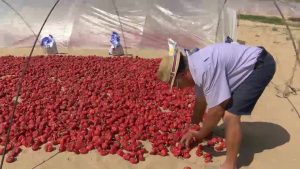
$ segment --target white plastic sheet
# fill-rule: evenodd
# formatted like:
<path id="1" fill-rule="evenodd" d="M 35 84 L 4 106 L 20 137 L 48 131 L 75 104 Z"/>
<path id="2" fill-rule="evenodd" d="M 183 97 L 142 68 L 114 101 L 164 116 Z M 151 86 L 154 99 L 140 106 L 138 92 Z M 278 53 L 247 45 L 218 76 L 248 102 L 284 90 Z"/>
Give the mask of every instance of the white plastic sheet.
<path id="1" fill-rule="evenodd" d="M 224 0 L 138 0 L 61 0 L 46 24 L 42 32 L 42 36 L 49 34 L 53 35 L 59 47 L 84 48 L 109 48 L 110 44 L 110 36 L 113 31 L 118 32 L 121 36 L 121 42 L 123 47 L 130 48 L 144 48 L 167 49 L 167 39 L 171 38 L 178 42 L 184 48 L 199 47 L 219 41 L 223 41 L 226 36 L 229 35 L 235 38 L 236 22 L 236 17 L 234 12 L 228 12 L 228 9 L 223 10 Z M 24 1 L 16 0 L 5 0 L 15 9 L 15 12 L 4 3 L 0 1 L 0 47 L 28 47 L 32 46 L 35 37 L 47 14 L 55 2 L 54 0 L 41 1 L 39 0 L 28 0 Z M 15 13 L 16 10 L 20 16 Z M 222 20 L 219 21 L 219 15 Z"/>

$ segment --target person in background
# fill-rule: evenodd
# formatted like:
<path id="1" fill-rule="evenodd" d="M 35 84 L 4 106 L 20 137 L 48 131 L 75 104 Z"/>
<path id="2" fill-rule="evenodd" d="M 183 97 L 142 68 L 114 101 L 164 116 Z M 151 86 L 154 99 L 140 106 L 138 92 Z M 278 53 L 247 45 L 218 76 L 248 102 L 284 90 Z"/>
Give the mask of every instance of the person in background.
<path id="1" fill-rule="evenodd" d="M 45 51 L 45 53 L 50 54 L 58 54 L 58 52 L 57 48 L 56 43 L 53 36 L 49 34 L 49 35 L 46 36 L 42 38 L 41 42 L 41 46 Z"/>
<path id="2" fill-rule="evenodd" d="M 117 56 L 121 56 L 124 55 L 124 51 L 122 46 L 120 42 L 120 37 L 118 33 L 116 32 L 112 32 L 110 43 L 111 43 L 111 46 L 109 50 L 109 55 Z"/>
<path id="3" fill-rule="evenodd" d="M 211 133 L 213 128 L 217 126 L 218 122 L 223 119 L 225 126 L 226 136 L 226 145 L 227 149 L 226 158 L 220 169 L 237 169 L 237 157 L 242 139 L 241 122 L 241 116 L 246 115 L 250 115 L 257 101 L 263 92 L 265 88 L 272 79 L 276 69 L 276 64 L 271 54 L 262 47 L 242 45 L 237 43 L 216 43 L 191 52 L 187 50 L 179 52 L 176 55 L 164 57 L 161 62 L 157 74 L 158 78 L 164 82 L 168 83 L 172 87 L 177 87 L 181 88 L 194 86 L 196 89 L 196 101 L 192 118 L 192 123 L 202 123 L 202 129 L 198 131 L 189 130 L 181 139 L 181 143 L 188 147 L 194 138 L 200 142 Z M 202 122 L 203 114 L 207 110 L 206 119 Z"/>

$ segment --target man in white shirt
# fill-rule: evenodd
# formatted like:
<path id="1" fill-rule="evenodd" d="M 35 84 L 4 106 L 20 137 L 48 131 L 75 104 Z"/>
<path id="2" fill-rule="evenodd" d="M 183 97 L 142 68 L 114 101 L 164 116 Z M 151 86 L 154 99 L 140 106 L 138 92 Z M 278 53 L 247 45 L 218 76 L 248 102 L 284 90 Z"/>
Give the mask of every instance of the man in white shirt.
<path id="1" fill-rule="evenodd" d="M 211 45 L 201 49 L 194 53 L 190 54 L 187 52 L 180 52 L 180 54 L 163 58 L 158 71 L 158 78 L 163 81 L 175 86 L 180 87 L 195 86 L 197 95 L 192 122 L 199 123 L 202 119 L 205 110 L 208 109 L 206 119 L 203 123 L 203 126 L 199 132 L 191 130 L 183 136 L 181 142 L 188 146 L 193 138 L 195 138 L 200 141 L 207 136 L 223 117 L 226 128 L 226 144 L 227 148 L 226 159 L 220 168 L 225 169 L 236 169 L 237 157 L 242 139 L 240 117 L 242 115 L 250 115 L 257 101 L 272 78 L 275 72 L 276 66 L 273 58 L 264 48 L 248 46 L 235 43 L 220 43 Z"/>

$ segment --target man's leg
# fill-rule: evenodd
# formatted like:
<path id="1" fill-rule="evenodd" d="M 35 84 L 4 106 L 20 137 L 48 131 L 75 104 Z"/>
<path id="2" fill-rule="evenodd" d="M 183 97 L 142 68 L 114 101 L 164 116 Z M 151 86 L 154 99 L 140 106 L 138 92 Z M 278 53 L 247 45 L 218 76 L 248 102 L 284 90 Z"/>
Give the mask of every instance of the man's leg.
<path id="1" fill-rule="evenodd" d="M 275 72 L 276 68 L 275 62 L 272 56 L 268 52 L 264 52 L 259 56 L 258 61 L 255 68 L 251 74 L 233 91 L 230 104 L 227 105 L 227 110 L 224 114 L 223 119 L 225 123 L 226 135 L 226 140 L 227 150 L 226 159 L 222 166 L 222 169 L 235 169 L 237 161 L 237 155 L 240 147 L 242 136 L 241 126 L 240 121 L 240 115 L 250 115 L 257 101 L 272 78 Z"/>
<path id="2" fill-rule="evenodd" d="M 227 111 L 226 110 L 223 119 L 225 124 L 226 140 L 226 145 L 227 149 L 226 158 L 225 162 L 222 164 L 221 169 L 236 169 L 237 159 L 237 155 L 238 155 L 241 142 L 242 138 L 242 133 L 240 120 L 240 116 L 235 115 Z"/>

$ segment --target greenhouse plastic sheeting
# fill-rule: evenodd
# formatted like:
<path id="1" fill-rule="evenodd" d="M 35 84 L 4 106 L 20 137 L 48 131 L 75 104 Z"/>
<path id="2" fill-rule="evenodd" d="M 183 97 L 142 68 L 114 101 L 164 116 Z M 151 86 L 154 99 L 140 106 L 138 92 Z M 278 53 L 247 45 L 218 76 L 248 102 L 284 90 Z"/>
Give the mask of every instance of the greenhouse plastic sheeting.
<path id="1" fill-rule="evenodd" d="M 225 6 L 225 7 L 220 13 L 219 21 L 217 31 L 218 29 L 216 36 L 216 42 L 224 41 L 224 39 L 228 36 L 235 41 L 237 40 L 236 34 L 237 30 L 237 18 L 233 16 L 237 16 L 237 14 L 236 10 L 234 10 Z"/>
<path id="2" fill-rule="evenodd" d="M 228 12 L 223 0 L 128 0 L 61 0 L 49 18 L 43 30 L 39 39 L 43 36 L 50 34 L 54 36 L 58 46 L 62 47 L 81 48 L 109 48 L 111 32 L 115 31 L 120 34 L 122 45 L 128 48 L 144 48 L 167 49 L 167 39 L 171 38 L 176 41 L 184 48 L 199 47 L 219 41 L 223 41 L 228 34 L 235 39 L 236 23 L 236 17 L 235 12 Z M 0 47 L 28 47 L 32 46 L 35 38 L 43 22 L 51 8 L 56 1 L 52 0 L 43 1 L 39 0 L 28 0 L 24 1 L 16 0 L 5 0 L 10 6 L 0 1 Z"/>

